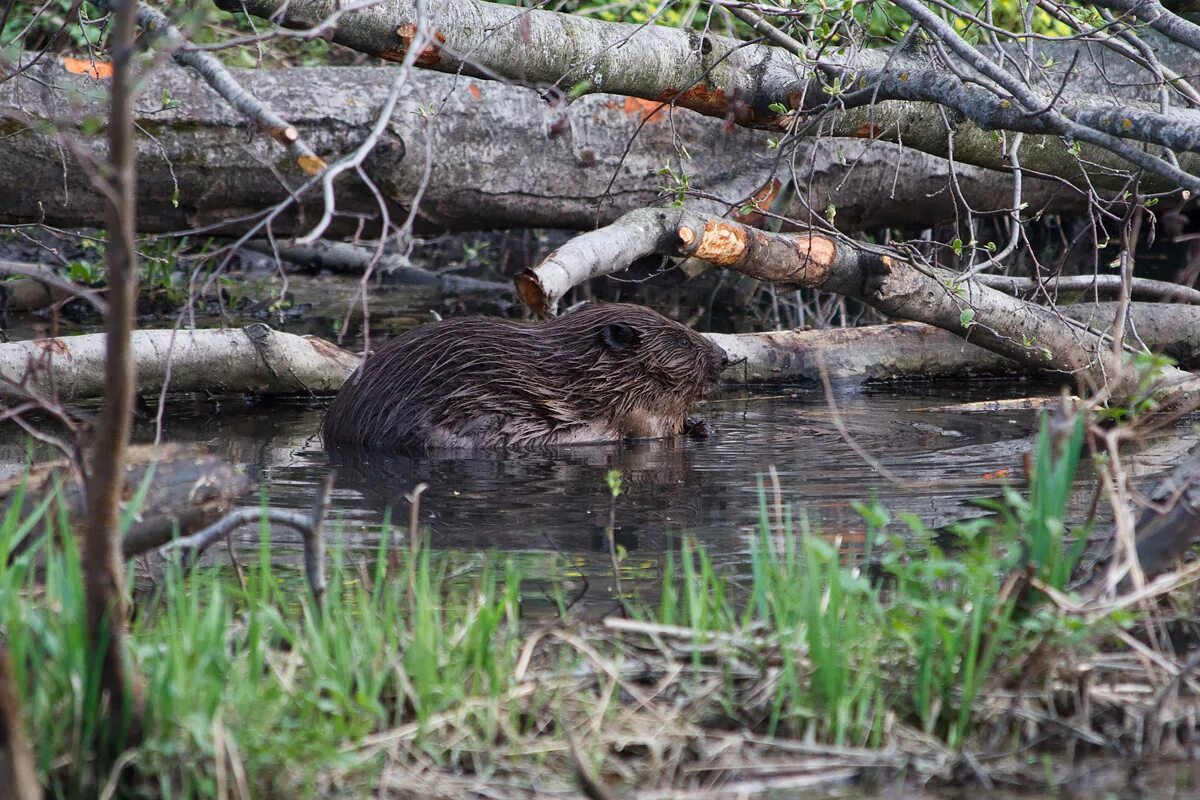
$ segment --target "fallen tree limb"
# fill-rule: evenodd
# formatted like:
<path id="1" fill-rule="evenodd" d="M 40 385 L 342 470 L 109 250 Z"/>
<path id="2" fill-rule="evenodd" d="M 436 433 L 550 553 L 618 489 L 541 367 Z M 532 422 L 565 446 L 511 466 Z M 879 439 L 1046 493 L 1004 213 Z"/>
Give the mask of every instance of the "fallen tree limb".
<path id="1" fill-rule="evenodd" d="M 177 63 L 196 71 L 212 89 L 271 138 L 287 149 L 289 155 L 305 174 L 314 175 L 325 169 L 326 164 L 301 137 L 296 127 L 285 120 L 269 106 L 250 93 L 215 56 L 205 51 L 193 49 L 176 26 L 161 12 L 139 1 L 137 5 L 137 21 L 139 26 L 152 34 L 153 38 L 161 41 Z M 110 13 L 114 10 L 113 0 L 97 0 L 96 5 Z"/>
<path id="2" fill-rule="evenodd" d="M 736 334 L 705 334 L 725 349 L 734 363 L 724 373 L 725 382 L 733 384 L 817 383 L 822 360 L 834 381 L 857 382 L 946 379 L 978 375 L 1002 375 L 1051 369 L 1038 360 L 1023 364 L 964 341 L 962 337 L 923 323 L 899 323 L 861 328 Z M 147 330 L 135 332 L 133 339 L 140 393 L 158 394 L 169 368 L 171 392 L 326 395 L 335 393 L 360 362 L 359 356 L 314 337 L 277 332 L 260 323 L 244 329 L 187 331 Z M 73 401 L 98 396 L 101 389 L 103 334 L 0 344 L 0 376 L 16 384 L 34 359 L 27 388 L 39 393 L 57 390 L 60 399 Z M 1149 348 L 1171 355 L 1185 368 L 1200 367 L 1200 307 L 1135 302 L 1130 308 L 1133 327 Z M 1102 330 L 1110 324 L 1116 303 L 1063 306 L 1062 315 Z M 26 398 L 14 385 L 0 385 L 0 396 Z"/>
<path id="3" fill-rule="evenodd" d="M 159 393 L 167 381 L 171 391 L 184 392 L 310 395 L 334 392 L 358 365 L 358 357 L 318 338 L 278 332 L 259 322 L 242 329 L 212 330 L 136 330 L 132 336 L 132 357 L 136 364 L 138 393 Z M 0 398 L 25 398 L 30 392 L 68 402 L 101 395 L 104 384 L 104 334 L 93 334 L 0 344 Z"/>
<path id="4" fill-rule="evenodd" d="M 980 275 L 976 279 L 982 285 L 1012 294 L 1028 293 L 1037 290 L 1052 294 L 1059 292 L 1093 292 L 1110 296 L 1122 290 L 1122 277 L 1118 275 L 1085 275 L 1053 277 L 1043 281 L 1028 278 L 994 275 Z M 1194 304 L 1200 304 L 1200 290 L 1168 282 L 1134 277 L 1131 283 L 1131 294 L 1167 301 Z"/>
<path id="5" fill-rule="evenodd" d="M 679 109 L 656 112 L 657 104 L 604 95 L 589 95 L 563 109 L 552 109 L 530 88 L 416 71 L 373 155 L 361 167 L 387 200 L 392 219 L 401 219 L 424 183 L 417 221 L 422 230 L 543 227 L 589 229 L 660 201 L 666 182 L 657 172 L 668 162 L 689 176 L 691 189 L 737 204 L 765 183 L 779 166 L 763 135 Z M 190 70 L 169 66 L 148 77 L 143 97 L 169 96 L 177 105 L 137 110 L 137 123 L 156 138 L 138 140 L 138 229 L 147 233 L 211 227 L 213 232 L 238 235 L 263 218 L 264 210 L 291 197 L 294 188 L 281 182 L 274 145 L 258 137 L 246 138 L 246 120 L 223 103 Z M 977 209 L 1004 209 L 1011 203 L 1011 178 L 986 170 L 957 165 L 955 191 L 951 191 L 947 161 L 890 143 L 857 139 L 819 139 L 800 142 L 794 158 L 806 176 L 789 206 L 780 203 L 775 212 L 802 220 L 834 203 L 840 228 L 929 225 L 956 218 L 958 196 Z M 95 97 L 96 80 L 46 63 L 0 84 L 0 222 L 88 226 L 102 223 L 103 198 L 71 151 L 63 154 L 51 126 L 77 124 L 105 113 L 103 97 Z M 391 68 L 299 68 L 233 72 L 240 82 L 252 81 L 257 94 L 330 155 L 354 150 L 386 98 Z M 336 183 L 340 233 L 358 235 L 361 221 L 378 226 L 379 210 L 371 193 L 354 175 Z M 1031 214 L 1041 209 L 1063 212 L 1087 210 L 1086 196 L 1056 183 L 1025 177 L 1023 195 Z M 271 229 L 278 238 L 307 229 L 301 217 L 320 218 L 324 207 L 318 192 L 274 219 Z M 514 151 L 523 153 L 520 170 L 503 169 Z M 678 165 L 678 144 L 686 144 L 692 160 Z M 100 146 L 77 134 L 78 147 Z M 298 183 L 303 176 L 284 169 L 284 177 Z M 424 151 L 432 157 L 426 184 Z"/>
<path id="6" fill-rule="evenodd" d="M 1200 536 L 1200 447 L 1195 447 L 1180 465 L 1149 494 L 1150 503 L 1142 512 L 1136 522 L 1136 550 L 1140 566 L 1148 578 L 1163 571 L 1184 555 L 1194 540 Z"/>
<path id="7" fill-rule="evenodd" d="M 309 514 L 281 509 L 254 507 L 236 509 L 199 531 L 166 543 L 168 550 L 182 552 L 184 568 L 191 568 L 207 548 L 243 525 L 260 523 L 264 520 L 291 528 L 301 534 L 304 551 L 305 572 L 314 601 L 319 608 L 322 604 L 326 586 L 323 529 L 326 513 L 331 497 L 334 475 L 330 474 L 319 489 Z"/>
<path id="8" fill-rule="evenodd" d="M 130 448 L 125 470 L 124 510 L 132 521 L 122 541 L 124 556 L 129 558 L 162 546 L 178 536 L 203 528 L 230 511 L 238 497 L 251 488 L 249 480 L 224 459 L 194 446 L 166 445 L 159 447 L 144 445 Z M 63 460 L 36 465 L 27 474 L 0 482 L 0 507 L 22 519 L 45 504 L 49 514 L 59 500 L 71 524 L 78 527 L 86 518 L 86 506 L 82 484 L 74 469 Z M 9 562 L 21 555 L 43 535 L 43 526 L 37 527 L 10 552 Z M 132 502 L 138 502 L 137 508 L 129 508 Z"/>
<path id="9" fill-rule="evenodd" d="M 336 272 L 363 273 L 369 268 L 378 273 L 385 274 L 403 284 L 435 286 L 445 293 L 475 292 L 512 293 L 515 288 L 510 284 L 450 274 L 440 274 L 411 264 L 408 259 L 400 255 L 385 254 L 377 258 L 372 248 L 345 243 L 322 240 L 306 246 L 279 246 L 263 240 L 253 240 L 243 246 L 257 252 L 278 257 L 284 261 L 316 269 L 326 269 Z"/>
<path id="10" fill-rule="evenodd" d="M 103 314 L 108 307 L 96 292 L 73 284 L 56 275 L 49 269 L 40 265 L 17 262 L 0 259 L 0 276 L 19 276 L 14 280 L 0 282 L 0 303 L 9 310 L 20 311 L 39 310 L 75 297 L 86 300 L 98 311 Z"/>
<path id="11" fill-rule="evenodd" d="M 575 237 L 534 267 L 516 276 L 519 297 L 538 314 L 552 314 L 563 294 L 583 280 L 621 270 L 637 259 L 652 253 L 695 258 L 762 280 L 793 287 L 817 288 L 861 300 L 889 316 L 926 322 L 1031 368 L 1084 377 L 1095 387 L 1106 387 L 1119 397 L 1129 388 L 1127 370 L 1104 336 L 1046 307 L 1034 305 L 939 268 L 917 268 L 894 256 L 831 236 L 816 234 L 786 235 L 751 229 L 729 220 L 706 218 L 684 209 L 644 209 L 628 213 L 611 226 Z M 1175 391 L 1198 391 L 1200 383 L 1181 370 L 1167 369 L 1162 378 Z"/>
<path id="12" fill-rule="evenodd" d="M 750 384 L 819 383 L 822 366 L 833 382 L 880 382 L 936 380 L 1030 373 L 1015 361 L 975 345 L 950 332 L 917 321 L 854 328 L 735 334 L 705 334 L 727 351 L 732 363 L 723 375 L 725 382 Z M 1200 309 L 1169 304 L 1135 303 L 1130 308 L 1135 330 L 1150 349 L 1172 356 L 1182 369 L 1200 369 Z M 1062 314 L 1100 330 L 1108 326 L 1116 309 L 1115 303 L 1060 306 Z"/>

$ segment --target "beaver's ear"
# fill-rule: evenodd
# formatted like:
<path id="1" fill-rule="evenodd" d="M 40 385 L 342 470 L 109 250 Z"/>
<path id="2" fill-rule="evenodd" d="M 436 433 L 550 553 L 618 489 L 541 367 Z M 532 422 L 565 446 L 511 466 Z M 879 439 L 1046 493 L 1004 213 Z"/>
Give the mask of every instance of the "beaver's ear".
<path id="1" fill-rule="evenodd" d="M 600 338 L 603 345 L 614 352 L 623 352 L 633 349 L 638 343 L 640 339 L 640 333 L 633 327 L 625 323 L 611 323 L 606 325 L 601 329 Z"/>

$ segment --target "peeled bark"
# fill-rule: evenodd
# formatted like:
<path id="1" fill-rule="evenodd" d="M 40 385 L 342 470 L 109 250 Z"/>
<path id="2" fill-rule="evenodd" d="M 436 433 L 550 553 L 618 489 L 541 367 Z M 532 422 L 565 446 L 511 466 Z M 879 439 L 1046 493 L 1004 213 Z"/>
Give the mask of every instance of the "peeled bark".
<path id="1" fill-rule="evenodd" d="M 358 357 L 318 338 L 277 332 L 258 322 L 243 329 L 186 331 L 146 330 L 133 332 L 131 357 L 136 364 L 136 392 L 158 394 L 169 376 L 170 391 L 218 394 L 261 394 L 312 395 L 334 392 L 358 365 Z M 65 402 L 102 395 L 105 385 L 105 337 L 102 333 L 0 344 L 0 397 L 23 399 L 26 388 L 42 396 L 55 396 Z"/>
<path id="2" fill-rule="evenodd" d="M 422 185 L 428 152 L 431 168 L 416 222 L 425 230 L 536 227 L 589 229 L 659 201 L 668 180 L 657 172 L 666 164 L 690 177 L 690 187 L 736 204 L 786 167 L 768 147 L 765 136 L 681 109 L 656 111 L 658 104 L 607 95 L 587 96 L 565 108 L 552 108 L 530 88 L 417 71 L 364 170 L 385 197 L 392 219 L 402 219 Z M 148 77 L 145 97 L 168 96 L 179 105 L 163 110 L 154 102 L 136 121 L 154 140 L 138 132 L 138 229 L 144 232 L 181 231 L 209 225 L 215 234 L 243 233 L 306 179 L 271 142 L 248 134 L 248 123 L 189 71 L 170 66 Z M 41 127 L 52 122 L 77 138 L 77 146 L 103 156 L 103 143 L 82 137 L 74 127 L 103 113 L 95 79 L 49 64 L 0 83 L 0 222 L 44 222 L 76 227 L 101 224 L 103 200 L 72 152 Z M 892 144 L 848 138 L 801 141 L 792 161 L 803 180 L 789 203 L 778 203 L 775 212 L 802 219 L 835 205 L 840 228 L 931 225 L 956 218 L 946 161 Z M 301 136 L 329 161 L 357 147 L 386 97 L 392 68 L 302 68 L 234 72 L 298 128 Z M 975 209 L 1005 208 L 1012 200 L 1008 176 L 960 165 L 955 169 L 962 194 Z M 348 176 L 336 183 L 340 233 L 357 233 L 358 218 L 380 220 L 372 194 L 356 177 Z M 1086 209 L 1082 196 L 1055 183 L 1026 178 L 1025 199 L 1034 210 L 1076 211 Z M 277 215 L 270 225 L 277 236 L 302 233 L 322 212 L 319 192 L 309 191 L 299 206 Z M 696 206 L 724 212 L 727 207 L 698 201 Z M 679 145 L 686 145 L 691 159 L 679 163 Z"/>

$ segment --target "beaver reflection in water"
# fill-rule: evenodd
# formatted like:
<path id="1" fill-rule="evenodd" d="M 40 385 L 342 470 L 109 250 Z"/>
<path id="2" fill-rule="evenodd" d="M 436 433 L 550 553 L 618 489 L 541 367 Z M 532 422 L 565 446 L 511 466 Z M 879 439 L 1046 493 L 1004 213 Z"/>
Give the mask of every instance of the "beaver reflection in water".
<path id="1" fill-rule="evenodd" d="M 466 449 L 515 448 L 674 436 L 684 431 L 688 408 L 715 389 L 727 360 L 725 352 L 700 334 L 645 307 L 625 304 L 595 304 L 540 324 L 524 324 L 488 317 L 459 318 L 425 324 L 385 343 L 347 380 L 326 415 L 322 431 L 326 444 L 349 443 L 377 450 L 413 447 Z"/>

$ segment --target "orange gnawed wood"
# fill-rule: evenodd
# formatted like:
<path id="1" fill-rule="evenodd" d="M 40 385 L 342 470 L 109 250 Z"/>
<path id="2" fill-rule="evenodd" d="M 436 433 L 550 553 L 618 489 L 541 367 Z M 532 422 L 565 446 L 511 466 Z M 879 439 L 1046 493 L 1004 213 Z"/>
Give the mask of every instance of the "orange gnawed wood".
<path id="1" fill-rule="evenodd" d="M 468 93 L 476 100 L 482 99 L 482 94 L 480 87 L 476 83 L 472 83 L 468 85 Z"/>
<path id="2" fill-rule="evenodd" d="M 684 107 L 711 116 L 724 116 L 734 111 L 728 96 L 724 90 L 702 84 L 698 84 L 682 91 L 669 89 L 661 93 L 656 99 L 660 101 Z"/>
<path id="3" fill-rule="evenodd" d="M 280 144 L 286 147 L 295 142 L 299 139 L 299 132 L 294 126 L 288 125 L 284 127 L 267 128 L 266 131 L 270 137 Z"/>
<path id="4" fill-rule="evenodd" d="M 706 222 L 704 230 L 692 255 L 698 259 L 722 266 L 730 266 L 739 263 L 746 253 L 747 243 L 747 232 L 741 225 L 711 219 Z M 682 239 L 686 240 L 691 238 L 690 228 L 679 231 Z M 683 230 L 690 230 L 687 236 L 683 236 Z"/>
<path id="5" fill-rule="evenodd" d="M 667 119 L 667 115 L 663 111 L 665 103 L 657 100 L 648 100 L 631 96 L 625 98 L 621 110 L 632 116 L 640 115 L 641 119 L 649 123 L 661 122 Z"/>
<path id="6" fill-rule="evenodd" d="M 445 44 L 446 38 L 440 31 L 433 31 L 434 42 L 427 45 L 417 57 L 416 66 L 428 67 L 437 65 L 440 60 L 441 52 L 438 44 Z M 412 44 L 418 30 L 417 25 L 409 22 L 396 28 L 396 34 L 400 39 L 403 45 L 399 49 L 400 58 L 396 58 L 388 56 L 395 51 L 391 49 L 380 55 L 386 59 L 396 61 L 403 60 L 403 54 Z"/>
<path id="7" fill-rule="evenodd" d="M 836 244 L 827 237 L 815 235 L 797 236 L 794 242 L 799 259 L 797 268 L 793 272 L 793 279 L 807 286 L 816 286 L 823 282 L 833 265 L 836 255 Z"/>
<path id="8" fill-rule="evenodd" d="M 70 361 L 73 357 L 69 347 L 64 342 L 57 338 L 35 339 L 35 344 L 43 353 L 47 353 L 52 356 L 61 357 L 65 357 Z"/>
<path id="9" fill-rule="evenodd" d="M 77 59 L 63 55 L 61 62 L 66 70 L 74 74 L 86 75 L 99 79 L 111 79 L 113 74 L 113 67 L 111 63 L 86 59 Z"/>
<path id="10" fill-rule="evenodd" d="M 782 184 L 779 179 L 772 177 L 738 207 L 752 205 L 753 209 L 746 213 L 733 213 L 732 219 L 744 225 L 755 227 L 760 227 L 765 220 L 765 211 L 769 211 L 780 192 Z"/>
<path id="11" fill-rule="evenodd" d="M 549 316 L 548 298 L 539 278 L 533 269 L 527 268 L 514 278 L 514 282 L 521 301 L 536 315 L 541 318 Z M 557 253 L 553 252 L 545 258 L 543 262 L 549 262 Z"/>
<path id="12" fill-rule="evenodd" d="M 882 132 L 881 128 L 871 123 L 863 123 L 856 131 L 857 138 L 863 138 L 872 139 L 878 137 Z"/>
<path id="13" fill-rule="evenodd" d="M 327 163 L 318 156 L 312 155 L 302 155 L 296 159 L 298 165 L 304 173 L 311 176 L 319 174 L 327 168 Z"/>

